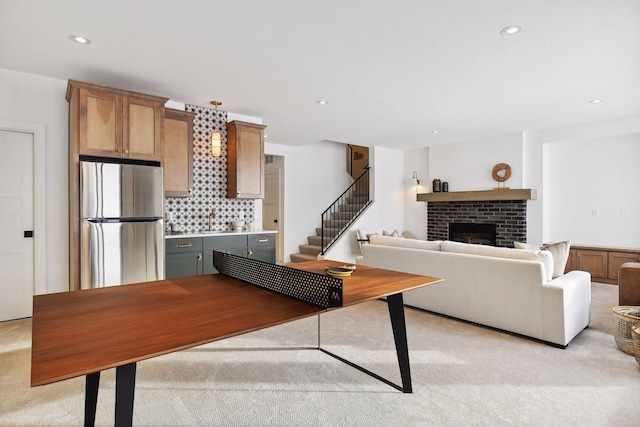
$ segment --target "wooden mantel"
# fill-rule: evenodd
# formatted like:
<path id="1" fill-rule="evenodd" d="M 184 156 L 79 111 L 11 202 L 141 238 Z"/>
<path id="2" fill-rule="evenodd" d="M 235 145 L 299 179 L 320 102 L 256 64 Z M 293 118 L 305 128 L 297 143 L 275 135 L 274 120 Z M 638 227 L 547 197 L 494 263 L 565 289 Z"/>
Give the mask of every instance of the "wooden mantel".
<path id="1" fill-rule="evenodd" d="M 535 200 L 537 197 L 537 191 L 534 189 L 502 189 L 500 190 L 466 191 L 456 192 L 448 192 L 426 193 L 417 194 L 417 201 L 432 202 L 471 201 L 485 201 L 508 200 Z"/>

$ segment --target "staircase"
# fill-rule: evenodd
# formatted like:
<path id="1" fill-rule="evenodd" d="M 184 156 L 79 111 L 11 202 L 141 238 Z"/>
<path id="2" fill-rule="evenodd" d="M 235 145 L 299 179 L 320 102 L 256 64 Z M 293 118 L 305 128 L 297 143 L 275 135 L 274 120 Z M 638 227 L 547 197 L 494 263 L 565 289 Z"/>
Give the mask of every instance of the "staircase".
<path id="1" fill-rule="evenodd" d="M 322 214 L 322 224 L 320 228 L 316 228 L 316 234 L 312 236 L 307 236 L 307 244 L 299 245 L 300 253 L 291 254 L 290 258 L 292 262 L 298 262 L 313 261 L 317 260 L 318 255 L 322 254 L 341 236 L 371 203 L 369 196 L 369 172 L 368 167 L 361 176 Z"/>

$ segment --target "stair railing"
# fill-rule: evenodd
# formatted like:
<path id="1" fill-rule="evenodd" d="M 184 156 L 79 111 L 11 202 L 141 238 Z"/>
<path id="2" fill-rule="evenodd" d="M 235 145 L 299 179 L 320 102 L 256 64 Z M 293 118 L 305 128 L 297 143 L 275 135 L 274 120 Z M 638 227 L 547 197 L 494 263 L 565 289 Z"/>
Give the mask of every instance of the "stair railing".
<path id="1" fill-rule="evenodd" d="M 333 202 L 321 215 L 321 236 L 322 256 L 336 242 L 342 234 L 349 229 L 351 225 L 365 210 L 372 202 L 370 199 L 370 167 L 366 166 L 364 172 Z M 341 211 L 341 206 L 346 206 L 351 200 L 356 202 L 351 205 L 355 205 L 356 210 L 353 214 L 345 215 L 346 211 Z M 329 229 L 339 229 L 335 235 L 330 236 Z M 348 222 L 344 223 L 345 219 Z"/>

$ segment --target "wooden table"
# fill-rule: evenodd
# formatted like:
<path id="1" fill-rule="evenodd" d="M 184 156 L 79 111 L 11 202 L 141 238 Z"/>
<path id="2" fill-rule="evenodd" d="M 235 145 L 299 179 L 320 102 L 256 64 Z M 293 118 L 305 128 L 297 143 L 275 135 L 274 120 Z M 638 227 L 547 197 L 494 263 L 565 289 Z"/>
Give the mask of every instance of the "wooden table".
<path id="1" fill-rule="evenodd" d="M 150 358 L 326 312 L 336 308 L 324 309 L 223 275 L 217 274 L 53 294 L 35 296 L 32 323 L 32 351 L 31 386 L 38 386 L 79 376 L 86 375 L 85 426 L 94 424 L 100 371 L 116 367 L 116 426 L 132 426 L 136 362 Z M 402 296 L 402 292 L 441 281 L 437 278 L 390 271 L 360 265 L 352 276 L 343 278 L 343 307 L 383 297 L 387 298 L 403 386 L 398 386 L 321 348 L 323 352 L 339 359 L 407 393 L 412 391 Z M 292 265 L 297 269 L 323 274 L 325 266 L 342 264 L 330 261 L 316 261 Z"/>

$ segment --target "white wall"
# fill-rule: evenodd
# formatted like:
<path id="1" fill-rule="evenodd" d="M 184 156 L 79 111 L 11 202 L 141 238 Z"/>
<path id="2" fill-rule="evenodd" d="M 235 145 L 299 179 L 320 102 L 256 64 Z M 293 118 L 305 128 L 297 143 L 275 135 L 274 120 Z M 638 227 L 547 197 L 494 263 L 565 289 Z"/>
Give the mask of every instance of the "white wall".
<path id="1" fill-rule="evenodd" d="M 531 141 L 526 132 L 523 135 L 523 188 L 535 189 L 537 193 L 537 199 L 527 201 L 527 232 L 526 236 L 528 244 L 541 245 L 545 242 L 548 242 L 548 226 L 550 215 L 548 208 L 549 204 L 546 203 L 547 187 L 544 183 L 548 183 L 548 154 L 547 145 L 535 141 Z"/>
<path id="2" fill-rule="evenodd" d="M 409 231 L 418 239 L 427 239 L 427 204 L 423 202 L 418 202 L 416 199 L 418 193 L 425 193 L 429 191 L 431 187 L 431 182 L 429 179 L 429 148 L 423 148 L 405 151 L 404 174 L 405 181 L 404 192 L 405 196 L 404 215 L 405 230 Z M 414 172 L 416 172 L 420 184 L 416 187 L 410 185 L 410 180 Z"/>
<path id="3" fill-rule="evenodd" d="M 640 158 L 637 149 L 640 132 L 640 114 L 587 123 L 525 132 L 525 140 L 539 151 L 543 162 L 541 175 L 543 182 L 544 196 L 542 214 L 542 241 L 550 242 L 570 238 L 574 244 L 640 248 L 640 235 L 638 228 L 637 202 L 639 198 L 637 167 Z M 621 217 L 619 211 L 624 208 L 629 210 L 629 217 Z M 598 210 L 598 216 L 593 218 L 592 209 Z M 583 177 L 580 182 L 573 177 Z"/>
<path id="4" fill-rule="evenodd" d="M 449 183 L 449 191 L 466 191 L 489 190 L 499 185 L 493 180 L 491 172 L 494 166 L 499 163 L 506 163 L 510 165 L 512 172 L 511 177 L 505 183 L 506 187 L 515 188 L 523 188 L 523 148 L 522 135 L 518 133 L 452 144 L 437 145 L 429 147 L 429 180 L 425 184 L 431 192 L 431 181 L 436 178 Z"/>
<path id="5" fill-rule="evenodd" d="M 44 192 L 46 199 L 46 256 L 35 262 L 46 262 L 46 292 L 60 292 L 69 290 L 68 252 L 68 105 L 65 99 L 67 82 L 60 80 L 0 69 L 0 118 L 7 120 L 44 124 L 46 139 L 46 155 L 45 160 L 46 188 Z"/>
<path id="6" fill-rule="evenodd" d="M 640 247 L 640 134 L 629 135 L 570 142 L 549 144 L 550 154 L 550 208 L 552 215 L 549 232 L 549 241 L 556 241 L 570 239 L 575 243 L 607 246 Z"/>

